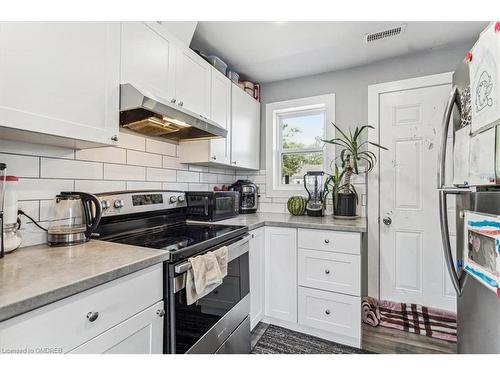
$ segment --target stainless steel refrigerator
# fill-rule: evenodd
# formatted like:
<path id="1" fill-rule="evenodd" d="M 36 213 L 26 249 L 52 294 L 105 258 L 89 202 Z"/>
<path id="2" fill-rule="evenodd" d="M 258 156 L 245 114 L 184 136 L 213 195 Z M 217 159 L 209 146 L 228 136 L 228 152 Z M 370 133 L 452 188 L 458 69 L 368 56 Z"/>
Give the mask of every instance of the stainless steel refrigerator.
<path id="1" fill-rule="evenodd" d="M 473 261 L 482 270 L 482 261 L 470 247 L 471 243 L 475 246 L 468 228 L 467 215 L 471 212 L 484 216 L 493 228 L 498 228 L 500 213 L 500 137 L 500 121 L 492 121 L 479 129 L 474 126 L 475 116 L 471 112 L 480 110 L 484 97 L 477 98 L 482 87 L 478 87 L 477 69 L 471 71 L 470 60 L 481 57 L 480 50 L 475 57 L 473 48 L 472 53 L 462 62 L 453 75 L 453 87 L 443 120 L 443 128 L 439 160 L 438 179 L 440 222 L 446 264 L 453 284 L 457 293 L 457 319 L 458 353 L 500 353 L 500 294 L 494 292 L 495 284 L 494 277 L 481 279 L 463 265 Z M 487 271 L 494 275 L 495 262 L 500 262 L 499 242 L 492 239 L 495 253 L 491 254 L 489 262 L 484 268 L 492 268 Z M 445 171 L 447 156 L 453 158 L 453 182 L 445 185 L 445 174 L 451 171 Z M 456 225 L 456 248 L 450 240 L 449 225 Z M 448 204 L 455 198 L 455 220 L 448 216 L 452 207 Z M 486 105 L 493 103 L 486 101 Z"/>

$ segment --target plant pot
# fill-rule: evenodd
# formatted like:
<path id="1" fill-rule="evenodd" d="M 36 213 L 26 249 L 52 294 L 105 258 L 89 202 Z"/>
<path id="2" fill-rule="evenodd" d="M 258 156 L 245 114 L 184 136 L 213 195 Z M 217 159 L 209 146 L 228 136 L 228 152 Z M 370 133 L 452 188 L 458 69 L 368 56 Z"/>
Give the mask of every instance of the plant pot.
<path id="1" fill-rule="evenodd" d="M 356 198 L 355 194 L 351 193 L 352 194 L 347 194 L 339 193 L 338 198 L 337 207 L 334 207 L 334 216 L 356 216 Z"/>

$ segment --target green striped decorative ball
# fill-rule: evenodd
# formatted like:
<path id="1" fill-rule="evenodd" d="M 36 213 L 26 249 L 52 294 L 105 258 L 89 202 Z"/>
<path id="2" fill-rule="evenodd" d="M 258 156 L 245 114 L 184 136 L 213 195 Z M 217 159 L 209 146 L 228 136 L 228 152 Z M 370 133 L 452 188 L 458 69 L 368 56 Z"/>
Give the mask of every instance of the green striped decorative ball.
<path id="1" fill-rule="evenodd" d="M 288 199 L 287 204 L 288 211 L 293 215 L 295 216 L 299 216 L 304 215 L 306 208 L 307 200 L 308 199 L 302 196 L 293 196 Z"/>

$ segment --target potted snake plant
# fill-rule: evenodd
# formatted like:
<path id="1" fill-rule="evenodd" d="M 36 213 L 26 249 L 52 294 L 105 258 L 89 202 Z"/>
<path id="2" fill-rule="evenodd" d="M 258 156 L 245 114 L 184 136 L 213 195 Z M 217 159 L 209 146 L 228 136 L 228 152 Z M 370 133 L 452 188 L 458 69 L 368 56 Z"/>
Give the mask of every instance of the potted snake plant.
<path id="1" fill-rule="evenodd" d="M 342 171 L 340 172 L 336 163 L 331 175 L 326 178 L 324 189 L 326 196 L 332 193 L 334 212 L 334 216 L 348 218 L 356 217 L 356 207 L 358 200 L 358 195 L 354 186 L 351 181 L 353 175 L 357 175 L 361 173 L 369 173 L 375 166 L 377 159 L 376 155 L 371 151 L 365 149 L 368 144 L 387 151 L 387 148 L 376 143 L 368 141 L 361 141 L 360 136 L 367 130 L 374 127 L 369 125 L 359 126 L 352 131 L 345 132 L 332 122 L 339 136 L 329 140 L 322 140 L 323 142 L 334 145 L 340 148 L 339 159 L 340 159 Z M 362 172 L 360 166 L 364 166 L 364 170 Z"/>

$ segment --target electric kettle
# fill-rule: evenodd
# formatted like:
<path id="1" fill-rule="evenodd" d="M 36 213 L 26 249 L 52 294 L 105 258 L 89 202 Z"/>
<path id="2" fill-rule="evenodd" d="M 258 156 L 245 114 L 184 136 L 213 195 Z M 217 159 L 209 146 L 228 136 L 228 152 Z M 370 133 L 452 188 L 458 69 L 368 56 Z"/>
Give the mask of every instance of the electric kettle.
<path id="1" fill-rule="evenodd" d="M 56 246 L 71 245 L 83 243 L 89 240 L 93 231 L 95 230 L 102 216 L 102 210 L 100 200 L 94 195 L 81 192 L 63 192 L 56 196 L 52 203 L 50 220 L 48 230 L 47 242 L 49 246 Z"/>

